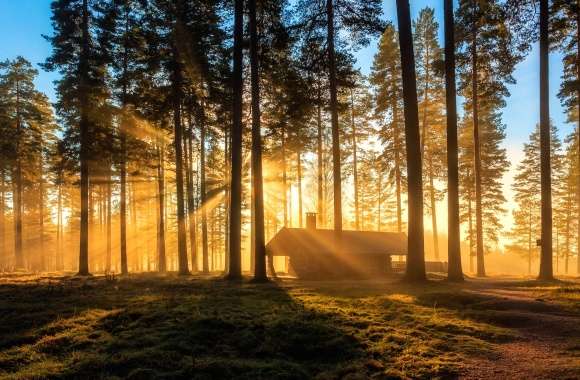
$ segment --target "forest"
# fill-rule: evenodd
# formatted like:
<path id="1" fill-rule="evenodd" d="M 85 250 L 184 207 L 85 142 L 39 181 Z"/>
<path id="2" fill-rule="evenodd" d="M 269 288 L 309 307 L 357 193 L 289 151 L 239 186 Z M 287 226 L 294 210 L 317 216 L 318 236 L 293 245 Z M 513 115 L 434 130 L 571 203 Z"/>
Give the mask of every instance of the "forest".
<path id="1" fill-rule="evenodd" d="M 575 0 L 45 0 L 51 27 L 41 35 L 50 53 L 37 63 L 22 54 L 8 57 L 0 50 L 0 379 L 85 379 L 94 378 L 169 379 L 241 379 L 580 378 L 580 3 Z M 536 91 L 522 100 L 531 116 L 513 114 L 510 101 L 524 65 Z M 39 78 L 49 74 L 56 78 L 50 91 L 39 88 Z M 531 130 L 524 144 L 515 146 L 509 135 Z M 535 120 L 532 125 L 513 124 L 516 119 Z M 561 58 L 561 66 L 551 65 L 554 54 Z M 365 53 L 368 69 L 360 68 Z"/>

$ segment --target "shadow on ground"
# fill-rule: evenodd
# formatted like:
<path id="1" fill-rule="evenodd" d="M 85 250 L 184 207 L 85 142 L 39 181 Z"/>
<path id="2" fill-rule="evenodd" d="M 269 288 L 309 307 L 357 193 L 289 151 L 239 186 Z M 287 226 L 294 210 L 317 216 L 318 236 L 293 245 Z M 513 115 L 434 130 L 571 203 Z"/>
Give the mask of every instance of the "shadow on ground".
<path id="1" fill-rule="evenodd" d="M 567 313 L 577 319 L 573 301 L 580 291 L 575 283 L 559 294 L 567 285 L 531 291 L 524 286 L 473 282 L 458 284 L 434 281 L 421 285 L 406 285 L 395 280 L 377 281 L 313 282 L 290 280 L 260 285 L 246 283 L 234 284 L 208 278 L 144 275 L 136 275 L 122 279 L 60 277 L 2 278 L 0 285 L 0 378 L 32 378 L 229 379 L 274 379 L 455 378 L 463 373 L 462 363 L 471 358 L 496 359 L 498 346 L 521 338 L 520 330 L 538 322 L 533 314 L 558 317 Z M 559 338 L 564 329 L 546 330 Z"/>

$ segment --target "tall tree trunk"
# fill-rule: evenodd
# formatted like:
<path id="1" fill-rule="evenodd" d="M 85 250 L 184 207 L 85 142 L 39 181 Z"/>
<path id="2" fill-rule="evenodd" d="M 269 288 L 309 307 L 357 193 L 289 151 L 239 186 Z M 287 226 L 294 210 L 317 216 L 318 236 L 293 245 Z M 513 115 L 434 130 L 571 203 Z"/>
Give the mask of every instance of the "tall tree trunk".
<path id="1" fill-rule="evenodd" d="M 229 266 L 228 278 L 234 280 L 241 278 L 241 225 L 242 159 L 242 105 L 243 87 L 242 67 L 243 51 L 243 15 L 244 7 L 243 0 L 235 0 L 234 4 L 235 8 L 234 21 L 233 82 L 233 112 L 232 135 L 231 152 L 232 156 L 231 161 L 231 183 L 230 206 L 230 229 Z"/>
<path id="2" fill-rule="evenodd" d="M 200 173 L 201 177 L 200 181 L 201 201 L 201 217 L 202 239 L 202 267 L 203 273 L 209 273 L 208 241 L 207 218 L 207 210 L 206 171 L 206 151 L 205 147 L 206 141 L 206 127 L 204 118 L 202 117 L 200 124 Z"/>
<path id="3" fill-rule="evenodd" d="M 56 249 L 55 266 L 57 271 L 61 271 L 64 269 L 63 264 L 64 263 L 62 246 L 63 244 L 63 219 L 62 196 L 62 177 L 59 181 L 57 193 L 57 226 Z M 59 176 L 62 176 L 60 173 Z"/>
<path id="4" fill-rule="evenodd" d="M 300 149 L 297 149 L 296 156 L 297 154 L 297 175 L 298 195 L 298 199 L 299 227 L 302 228 L 303 226 L 303 207 L 302 184 L 302 170 L 301 153 Z"/>
<path id="5" fill-rule="evenodd" d="M 106 204 L 107 208 L 106 213 L 106 265 L 105 270 L 107 273 L 111 271 L 112 251 L 112 172 L 109 164 L 108 173 L 108 178 L 106 186 L 107 194 Z"/>
<path id="6" fill-rule="evenodd" d="M 531 275 L 532 257 L 532 214 L 531 205 L 529 205 L 528 208 L 528 272 L 528 276 Z"/>
<path id="7" fill-rule="evenodd" d="M 165 184 L 164 161 L 163 139 L 159 139 L 157 151 L 158 155 L 157 177 L 158 187 L 158 212 L 157 237 L 158 272 L 162 273 L 166 272 L 167 268 L 166 262 L 165 245 Z"/>
<path id="8" fill-rule="evenodd" d="M 568 274 L 569 263 L 570 249 L 570 236 L 571 232 L 570 225 L 570 220 L 572 216 L 571 213 L 571 195 L 568 191 L 567 198 L 567 202 L 566 227 L 565 251 L 564 266 L 565 274 Z"/>
<path id="9" fill-rule="evenodd" d="M 580 86 L 576 86 L 577 106 L 577 112 L 578 116 L 577 125 L 577 160 L 578 172 L 576 178 L 576 195 L 577 217 L 579 221 L 577 224 L 577 246 L 579 247 L 577 251 L 577 274 L 580 275 Z M 577 78 L 576 76 L 577 83 L 580 83 L 580 12 L 576 12 L 576 20 L 577 34 L 576 38 L 577 50 L 576 60 Z M 580 8 L 580 1 L 577 0 L 577 9 Z"/>
<path id="10" fill-rule="evenodd" d="M 406 281 L 422 281 L 426 279 L 424 255 L 423 206 L 422 171 L 421 157 L 416 84 L 415 64 L 411 26 L 411 20 L 408 0 L 397 0 L 397 12 L 399 28 L 399 39 L 401 55 L 405 122 L 406 151 L 407 157 L 408 187 L 408 243 L 407 264 L 405 276 Z"/>
<path id="11" fill-rule="evenodd" d="M 5 178 L 5 170 L 3 162 L 0 171 L 0 244 L 1 260 L 7 260 L 4 262 L 8 262 L 7 258 L 6 241 L 5 215 L 6 207 L 5 208 L 6 201 Z"/>
<path id="12" fill-rule="evenodd" d="M 355 119 L 354 103 L 354 99 L 353 90 L 350 90 L 351 112 L 352 143 L 353 165 L 353 179 L 354 193 L 355 215 L 355 230 L 360 230 L 360 226 L 359 193 L 358 185 L 357 154 L 357 141 Z"/>
<path id="13" fill-rule="evenodd" d="M 334 223 L 334 230 L 339 233 L 342 229 L 341 175 L 340 143 L 339 138 L 338 111 L 337 98 L 337 87 L 334 38 L 335 31 L 334 20 L 334 7 L 333 0 L 327 0 L 327 39 L 329 79 L 330 89 L 330 102 L 331 120 L 333 171 Z"/>
<path id="14" fill-rule="evenodd" d="M 122 110 L 120 130 L 121 159 L 120 166 L 120 244 L 121 266 L 121 274 L 124 275 L 128 274 L 127 239 L 127 146 L 127 109 L 127 82 L 128 60 L 128 46 L 127 35 L 129 31 L 129 7 L 127 3 L 124 10 L 125 14 L 124 37 L 123 67 L 122 78 Z"/>
<path id="15" fill-rule="evenodd" d="M 471 191 L 470 189 L 468 200 L 468 220 L 469 242 L 469 267 L 470 273 L 474 273 L 474 254 L 473 249 L 474 245 L 473 236 L 474 233 L 473 228 L 473 220 L 472 197 Z"/>
<path id="16" fill-rule="evenodd" d="M 88 0 L 83 0 L 81 47 L 79 66 L 80 81 L 79 85 L 80 89 L 80 190 L 81 201 L 80 206 L 81 209 L 80 222 L 79 275 L 89 275 L 89 261 L 88 257 L 89 231 L 89 179 L 88 152 L 90 140 L 89 136 L 90 130 L 88 89 L 89 85 L 88 81 L 89 71 L 89 27 Z"/>
<path id="17" fill-rule="evenodd" d="M 44 210 L 45 205 L 44 202 L 44 186 L 43 167 L 43 163 L 42 152 L 40 161 L 41 159 L 39 170 L 39 237 L 40 247 L 39 251 L 40 261 L 40 271 L 46 271 L 46 261 L 44 245 L 45 241 L 44 236 L 44 217 L 45 219 Z M 41 140 L 40 150 L 42 151 L 42 142 Z"/>
<path id="18" fill-rule="evenodd" d="M 551 175 L 550 132 L 549 107 L 549 44 L 548 35 L 549 9 L 548 0 L 540 0 L 540 144 L 541 166 L 541 248 L 539 279 L 544 280 L 553 280 L 552 217 Z"/>
<path id="19" fill-rule="evenodd" d="M 188 169 L 187 182 L 188 217 L 189 229 L 191 260 L 191 271 L 195 273 L 198 271 L 197 260 L 197 250 L 196 227 L 194 192 L 193 175 L 193 125 L 190 117 L 190 129 L 187 137 L 188 153 L 189 151 L 187 165 Z"/>
<path id="20" fill-rule="evenodd" d="M 283 201 L 284 205 L 283 210 L 283 217 L 284 227 L 288 227 L 288 186 L 287 181 L 286 158 L 286 131 L 285 124 L 283 124 L 282 127 L 281 145 L 282 155 L 282 177 L 283 197 Z"/>
<path id="21" fill-rule="evenodd" d="M 399 128 L 398 119 L 398 99 L 394 99 L 392 104 L 393 116 L 393 122 L 394 145 L 395 147 L 394 152 L 395 158 L 394 162 L 395 178 L 396 203 L 397 213 L 397 232 L 400 233 L 402 232 L 402 202 L 401 197 L 402 189 L 401 166 L 401 161 L 400 155 L 401 149 Z"/>
<path id="22" fill-rule="evenodd" d="M 189 272 L 188 267 L 187 246 L 185 218 L 184 189 L 182 138 L 183 129 L 181 122 L 182 78 L 182 69 L 178 49 L 174 45 L 174 63 L 172 83 L 173 87 L 173 106 L 174 128 L 174 143 L 176 166 L 176 184 L 178 235 L 178 271 L 180 275 L 187 275 Z"/>
<path id="23" fill-rule="evenodd" d="M 429 179 L 430 197 L 430 201 L 432 224 L 433 241 L 434 249 L 434 257 L 436 261 L 439 261 L 439 245 L 438 234 L 437 219 L 436 204 L 434 182 L 434 178 L 432 157 L 430 155 L 429 160 L 429 171 L 428 175 Z"/>
<path id="24" fill-rule="evenodd" d="M 22 201 L 22 172 L 21 153 L 20 151 L 22 127 L 20 105 L 20 87 L 18 79 L 16 82 L 16 129 L 17 133 L 16 142 L 16 164 L 13 173 L 13 207 L 14 229 L 15 261 L 15 265 L 16 269 L 24 269 L 22 225 L 22 212 L 23 208 Z"/>
<path id="25" fill-rule="evenodd" d="M 481 165 L 480 142 L 480 138 L 478 114 L 478 67 L 477 38 L 478 32 L 477 19 L 474 13 L 472 31 L 471 55 L 472 65 L 472 89 L 473 121 L 474 160 L 475 190 L 476 234 L 477 276 L 481 277 L 485 276 L 484 252 L 483 241 L 482 200 L 481 177 Z"/>
<path id="26" fill-rule="evenodd" d="M 379 168 L 377 176 L 378 184 L 378 190 L 377 211 L 377 231 L 381 232 L 381 214 L 382 194 L 382 177 L 383 173 Z"/>
<path id="27" fill-rule="evenodd" d="M 453 0 L 444 0 L 444 7 L 445 39 L 445 72 L 446 94 L 447 142 L 448 195 L 448 281 L 463 281 L 463 275 L 461 261 L 460 232 L 459 203 L 458 147 L 457 124 L 456 88 L 455 69 L 455 46 L 454 27 Z"/>
<path id="28" fill-rule="evenodd" d="M 323 227 L 323 160 L 323 151 L 322 128 L 322 123 L 321 110 L 322 106 L 321 101 L 321 90 L 319 86 L 318 90 L 317 105 L 317 206 L 318 222 L 321 227 Z"/>
<path id="29" fill-rule="evenodd" d="M 254 208 L 254 241 L 255 257 L 254 280 L 259 281 L 267 281 L 266 264 L 266 253 L 264 231 L 264 213 L 263 190 L 261 129 L 260 122 L 260 89 L 259 68 L 258 53 L 259 45 L 257 29 L 256 10 L 256 0 L 249 0 L 248 6 L 249 14 L 250 48 L 251 84 L 252 106 L 252 177 Z"/>
<path id="30" fill-rule="evenodd" d="M 229 184 L 230 174 L 229 167 L 230 163 L 229 158 L 229 138 L 228 129 L 229 128 L 225 127 L 224 134 L 224 177 L 225 190 L 224 201 L 224 213 L 225 211 L 224 224 L 225 235 L 224 244 L 224 272 L 227 273 L 229 269 L 229 233 L 228 229 L 229 225 L 229 211 L 230 189 L 227 184 Z"/>

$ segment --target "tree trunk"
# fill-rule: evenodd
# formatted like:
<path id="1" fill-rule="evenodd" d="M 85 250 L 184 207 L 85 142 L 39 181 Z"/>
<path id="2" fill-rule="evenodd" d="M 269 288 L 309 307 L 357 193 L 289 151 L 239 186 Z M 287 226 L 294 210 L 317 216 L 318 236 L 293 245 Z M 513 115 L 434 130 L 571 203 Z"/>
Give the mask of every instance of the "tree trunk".
<path id="1" fill-rule="evenodd" d="M 580 86 L 576 86 L 576 97 L 578 112 L 577 128 L 578 130 L 578 137 L 576 149 L 578 172 L 576 176 L 576 209 L 578 220 L 577 227 L 578 247 L 580 247 Z M 576 12 L 576 83 L 580 83 L 580 12 Z M 578 256 L 576 262 L 576 274 L 580 275 L 580 248 L 578 248 Z M 579 0 L 576 0 L 576 9 L 580 8 Z"/>
<path id="2" fill-rule="evenodd" d="M 182 71 L 178 49 L 175 45 L 173 48 L 173 55 L 174 63 L 172 83 L 173 89 L 173 106 L 174 128 L 174 143 L 176 166 L 176 184 L 178 235 L 178 271 L 180 275 L 185 275 L 189 274 L 188 265 L 185 218 L 184 189 L 182 139 L 183 128 L 181 122 L 182 78 Z"/>
<path id="3" fill-rule="evenodd" d="M 57 271 L 61 271 L 64 269 L 63 262 L 64 264 L 62 247 L 63 243 L 63 223 L 62 200 L 62 179 L 58 183 L 57 204 L 57 228 L 56 245 L 55 266 Z M 60 173 L 59 176 L 63 176 Z"/>
<path id="4" fill-rule="evenodd" d="M 355 119 L 354 102 L 354 98 L 352 89 L 350 90 L 351 110 L 351 118 L 352 138 L 353 170 L 353 180 L 354 192 L 355 214 L 355 230 L 360 230 L 359 199 L 358 183 L 357 156 L 357 143 L 356 130 Z"/>
<path id="5" fill-rule="evenodd" d="M 5 180 L 5 169 L 3 164 L 0 170 L 0 251 L 2 255 L 0 259 L 6 263 L 8 262 L 7 258 L 6 241 L 5 216 L 6 207 L 5 206 L 6 201 Z"/>
<path id="6" fill-rule="evenodd" d="M 284 227 L 288 227 L 288 188 L 287 181 L 286 158 L 286 149 L 285 128 L 285 124 L 283 124 L 282 127 L 281 145 L 282 155 L 282 177 L 283 197 L 283 201 L 284 205 L 283 210 L 283 217 Z"/>
<path id="7" fill-rule="evenodd" d="M 463 275 L 461 261 L 460 232 L 459 203 L 458 147 L 457 124 L 456 88 L 455 71 L 455 48 L 454 27 L 453 0 L 444 0 L 444 6 L 445 40 L 445 67 L 446 101 L 447 135 L 447 158 L 448 180 L 448 280 L 453 281 L 463 281 Z"/>
<path id="8" fill-rule="evenodd" d="M 81 210 L 80 221 L 79 268 L 78 275 L 89 275 L 89 261 L 88 257 L 89 231 L 89 185 L 88 146 L 90 142 L 89 133 L 90 124 L 89 117 L 88 81 L 89 71 L 89 25 L 88 0 L 83 0 L 82 15 L 82 24 L 81 47 L 80 58 L 79 62 L 80 112 L 80 191 L 81 201 L 80 206 Z"/>
<path id="9" fill-rule="evenodd" d="M 481 277 L 485 276 L 483 237 L 482 204 L 481 175 L 480 135 L 479 131 L 478 108 L 478 84 L 477 47 L 476 43 L 478 31 L 476 17 L 474 16 L 472 28 L 471 61 L 472 59 L 472 88 L 473 120 L 474 158 L 475 192 L 476 214 L 476 234 L 477 276 Z"/>
<path id="10" fill-rule="evenodd" d="M 158 187 L 158 212 L 157 235 L 158 272 L 165 273 L 167 269 L 165 249 L 165 184 L 164 161 L 163 139 L 159 139 L 157 151 L 158 155 L 157 177 Z"/>
<path id="11" fill-rule="evenodd" d="M 188 153 L 189 151 L 187 165 L 188 169 L 187 184 L 188 215 L 189 230 L 191 261 L 191 271 L 195 273 L 198 271 L 197 260 L 197 251 L 196 226 L 194 193 L 193 176 L 193 126 L 190 118 L 190 129 L 187 137 Z"/>
<path id="12" fill-rule="evenodd" d="M 399 131 L 398 116 L 398 100 L 394 99 L 392 104 L 393 116 L 393 124 L 394 144 L 395 148 L 394 152 L 395 156 L 394 164 L 395 176 L 396 205 L 397 211 L 397 232 L 400 233 L 402 232 L 402 202 L 401 198 L 402 188 L 401 167 L 400 156 L 401 146 L 399 137 L 400 135 Z"/>
<path id="13" fill-rule="evenodd" d="M 399 38 L 401 57 L 403 85 L 404 108 L 408 182 L 408 246 L 407 263 L 405 277 L 406 281 L 422 281 L 426 279 L 424 255 L 423 206 L 422 171 L 418 115 L 415 66 L 409 4 L 408 0 L 397 0 L 397 12 L 399 28 Z"/>
<path id="14" fill-rule="evenodd" d="M 323 222 L 323 151 L 322 128 L 322 122 L 321 111 L 322 107 L 321 102 L 321 90 L 319 86 L 318 90 L 317 105 L 317 214 L 318 222 L 321 227 L 324 227 Z"/>
<path id="15" fill-rule="evenodd" d="M 297 167 L 297 175 L 298 195 L 298 199 L 299 227 L 302 228 L 303 226 L 303 208 L 302 185 L 302 170 L 301 153 L 300 149 L 297 149 L 297 163 L 296 161 Z"/>
<path id="16" fill-rule="evenodd" d="M 468 200 L 468 219 L 469 241 L 469 263 L 470 273 L 474 273 L 474 256 L 473 249 L 474 245 L 473 236 L 473 220 L 472 197 L 471 191 L 470 189 Z"/>
<path id="17" fill-rule="evenodd" d="M 232 155 L 231 162 L 231 183 L 230 206 L 230 240 L 229 255 L 230 253 L 228 278 L 234 280 L 241 278 L 241 215 L 242 169 L 242 112 L 243 80 L 242 76 L 243 42 L 243 15 L 244 7 L 243 0 L 235 0 L 234 28 L 233 75 L 233 113 L 232 136 L 231 151 Z"/>
<path id="18" fill-rule="evenodd" d="M 107 182 L 106 187 L 106 253 L 105 272 L 107 273 L 111 272 L 112 250 L 112 171 L 109 163 Z"/>
<path id="19" fill-rule="evenodd" d="M 541 167 L 541 248 L 539 279 L 544 280 L 553 280 L 552 217 L 551 176 L 550 131 L 549 108 L 549 44 L 548 35 L 549 9 L 548 0 L 540 0 L 540 145 Z"/>
<path id="20" fill-rule="evenodd" d="M 251 84 L 252 106 L 252 177 L 254 208 L 254 221 L 255 225 L 254 232 L 255 265 L 254 276 L 254 280 L 259 281 L 263 281 L 267 280 L 266 266 L 266 253 L 264 231 L 264 213 L 263 190 L 262 165 L 262 152 L 260 118 L 260 96 L 259 67 L 258 54 L 259 44 L 257 31 L 256 10 L 256 0 L 249 0 L 248 6 L 249 10 L 250 48 Z"/>
<path id="21" fill-rule="evenodd" d="M 202 119 L 200 125 L 200 175 L 201 209 L 202 245 L 202 269 L 203 273 L 209 273 L 208 241 L 207 218 L 207 208 L 206 201 L 207 203 L 206 182 L 206 153 L 205 149 L 206 139 L 206 129 L 205 120 Z"/>
<path id="22" fill-rule="evenodd" d="M 430 162 L 429 167 L 429 171 L 428 175 L 429 177 L 430 197 L 430 201 L 432 224 L 433 241 L 434 249 L 434 259 L 439 262 L 439 245 L 438 234 L 437 219 L 436 204 L 434 182 L 434 178 L 432 157 L 430 155 L 429 160 Z"/>
<path id="23" fill-rule="evenodd" d="M 23 242 L 22 203 L 22 173 L 20 155 L 21 154 L 17 153 L 17 163 L 14 172 L 13 189 L 13 201 L 14 227 L 15 265 L 16 269 L 24 269 Z M 20 127 L 18 127 L 19 131 Z"/>
<path id="24" fill-rule="evenodd" d="M 334 223 L 334 230 L 339 233 L 342 229 L 342 213 L 341 190 L 341 167 L 340 150 L 339 133 L 338 116 L 337 93 L 337 87 L 334 38 L 335 29 L 334 24 L 334 9 L 333 0 L 327 0 L 327 27 L 328 61 L 330 92 L 330 100 L 332 143 L 333 171 Z"/>

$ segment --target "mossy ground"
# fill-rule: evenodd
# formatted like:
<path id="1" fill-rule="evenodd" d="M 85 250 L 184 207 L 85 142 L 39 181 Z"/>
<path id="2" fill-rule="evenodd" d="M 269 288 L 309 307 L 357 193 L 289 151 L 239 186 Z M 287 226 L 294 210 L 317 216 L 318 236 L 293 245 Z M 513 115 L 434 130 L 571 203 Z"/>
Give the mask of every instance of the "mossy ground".
<path id="1" fill-rule="evenodd" d="M 540 297 L 548 313 L 565 313 L 579 317 L 578 300 L 580 284 L 571 282 L 532 286 L 532 282 L 507 282 L 499 285 L 492 281 L 471 281 L 461 284 L 433 281 L 419 285 L 406 285 L 395 279 L 378 281 L 318 282 L 283 280 L 268 284 L 228 283 L 215 278 L 139 275 L 116 279 L 16 274 L 0 276 L 0 379 L 71 379 L 114 378 L 150 379 L 162 378 L 225 379 L 229 378 L 264 379 L 453 378 L 465 372 L 464 363 L 475 360 L 493 360 L 501 344 L 519 339 L 519 324 L 527 322 L 520 312 L 523 305 L 488 290 L 522 291 L 529 297 Z M 569 351 L 564 350 L 571 360 L 579 357 L 572 334 Z"/>

